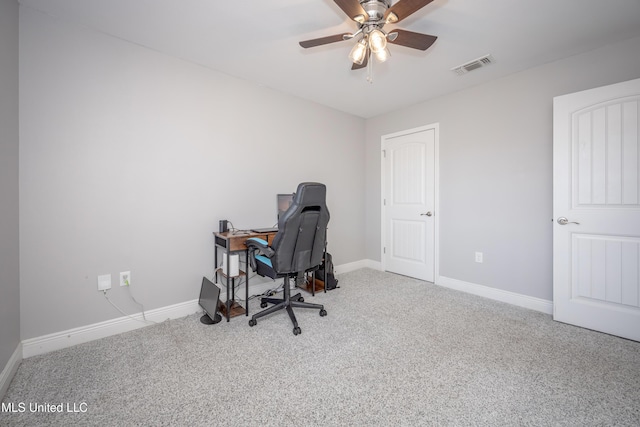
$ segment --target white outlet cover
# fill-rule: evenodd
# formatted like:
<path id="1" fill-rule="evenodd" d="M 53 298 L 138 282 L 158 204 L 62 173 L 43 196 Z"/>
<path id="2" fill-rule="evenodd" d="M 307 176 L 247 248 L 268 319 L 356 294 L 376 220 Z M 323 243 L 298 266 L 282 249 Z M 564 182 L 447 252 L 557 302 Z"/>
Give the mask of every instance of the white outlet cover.
<path id="1" fill-rule="evenodd" d="M 125 271 L 127 272 L 120 272 L 120 286 L 127 286 L 127 284 L 125 282 L 125 276 L 128 277 L 129 287 L 131 284 L 131 275 L 130 271 Z"/>
<path id="2" fill-rule="evenodd" d="M 111 274 L 106 274 L 108 275 L 99 275 L 98 278 L 98 290 L 101 291 L 106 290 L 111 288 Z"/>

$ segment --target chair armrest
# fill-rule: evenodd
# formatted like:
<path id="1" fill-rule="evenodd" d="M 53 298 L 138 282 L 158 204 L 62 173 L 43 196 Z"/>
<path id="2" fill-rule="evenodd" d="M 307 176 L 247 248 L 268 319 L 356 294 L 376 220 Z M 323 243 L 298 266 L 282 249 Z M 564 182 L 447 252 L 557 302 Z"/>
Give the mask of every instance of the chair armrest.
<path id="1" fill-rule="evenodd" d="M 266 256 L 270 258 L 274 255 L 275 251 L 269 246 L 267 241 L 259 238 L 250 238 L 245 241 L 245 244 L 249 250 L 257 250 L 261 254 Z"/>
<path id="2" fill-rule="evenodd" d="M 257 267 L 255 259 L 256 255 L 263 255 L 270 259 L 276 252 L 269 246 L 267 241 L 259 238 L 249 238 L 244 242 L 248 249 L 250 265 L 255 272 Z"/>
<path id="3" fill-rule="evenodd" d="M 265 248 L 269 246 L 267 241 L 264 241 L 266 240 L 259 238 L 253 237 L 251 238 L 250 238 L 245 241 L 245 245 L 248 247 Z"/>

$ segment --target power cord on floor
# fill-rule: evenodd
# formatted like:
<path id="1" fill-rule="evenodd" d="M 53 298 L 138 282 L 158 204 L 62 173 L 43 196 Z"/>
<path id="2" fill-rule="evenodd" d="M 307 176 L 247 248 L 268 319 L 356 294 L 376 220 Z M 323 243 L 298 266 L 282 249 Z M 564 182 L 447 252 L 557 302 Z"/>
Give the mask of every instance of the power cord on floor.
<path id="1" fill-rule="evenodd" d="M 138 318 L 132 316 L 124 312 L 124 311 L 108 298 L 106 290 L 103 290 L 103 294 L 106 300 L 117 310 L 122 314 L 130 319 L 144 323 L 149 323 L 156 324 L 158 323 L 150 320 L 147 320 L 144 313 L 144 309 L 142 312 L 143 318 L 142 320 Z M 139 303 L 138 303 L 132 296 L 132 298 L 138 305 L 143 306 Z"/>
<path id="2" fill-rule="evenodd" d="M 284 283 L 282 284 L 276 288 L 270 289 L 265 291 L 261 294 L 255 294 L 249 297 L 250 300 L 257 298 L 262 298 L 271 297 L 279 293 L 283 292 L 284 288 Z"/>
<path id="3" fill-rule="evenodd" d="M 127 281 L 127 285 L 126 287 L 129 293 L 129 295 L 135 304 L 137 304 L 141 309 L 141 313 L 145 321 L 153 323 L 157 323 L 146 319 L 145 312 L 143 304 L 139 303 L 135 298 L 132 293 L 130 289 L 130 286 Z"/>
<path id="4" fill-rule="evenodd" d="M 245 261 L 239 260 L 239 269 L 244 272 L 245 272 L 245 276 L 236 277 L 235 284 L 233 288 L 234 295 L 238 295 L 239 288 L 245 284 L 246 280 L 254 278 L 258 276 L 256 272 L 252 271 L 248 271 L 249 269 Z M 224 274 L 222 271 L 222 264 L 219 265 L 214 268 L 213 278 L 210 280 L 215 283 L 219 283 L 216 278 L 218 272 L 222 272 L 222 281 L 226 280 Z M 260 295 L 254 295 L 249 297 L 249 301 L 250 300 L 257 297 L 263 297 L 266 295 L 262 294 Z M 241 302 L 246 302 L 246 300 L 236 296 L 235 300 Z M 223 287 L 222 283 L 219 284 Z"/>

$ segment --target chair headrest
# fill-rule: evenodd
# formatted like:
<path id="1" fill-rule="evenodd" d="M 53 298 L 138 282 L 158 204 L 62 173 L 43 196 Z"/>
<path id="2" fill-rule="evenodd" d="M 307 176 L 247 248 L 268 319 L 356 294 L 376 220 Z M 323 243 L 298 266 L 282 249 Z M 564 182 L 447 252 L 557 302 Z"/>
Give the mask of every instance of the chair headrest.
<path id="1" fill-rule="evenodd" d="M 326 202 L 326 187 L 323 183 L 305 182 L 298 185 L 294 198 L 294 203 L 303 206 L 316 205 L 323 206 Z"/>

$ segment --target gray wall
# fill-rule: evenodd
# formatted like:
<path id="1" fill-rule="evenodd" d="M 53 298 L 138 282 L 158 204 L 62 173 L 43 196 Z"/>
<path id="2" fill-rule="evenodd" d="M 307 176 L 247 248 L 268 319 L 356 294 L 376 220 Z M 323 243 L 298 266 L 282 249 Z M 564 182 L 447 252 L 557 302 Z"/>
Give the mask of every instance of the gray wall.
<path id="1" fill-rule="evenodd" d="M 22 8 L 20 24 L 21 69 L 20 218 L 22 314 L 22 340 L 122 316 L 97 291 L 97 274 L 112 274 L 113 286 L 108 296 L 129 312 L 138 312 L 125 289 L 117 285 L 119 271 L 132 271 L 132 295 L 148 310 L 197 299 L 202 275 L 213 275 L 213 235 L 220 219 L 230 219 L 237 228 L 272 226 L 276 221 L 276 193 L 293 192 L 300 181 L 326 182 L 332 219 L 329 226 L 329 247 L 338 265 L 364 259 L 364 120 L 264 88 L 92 31 Z"/>
<path id="2" fill-rule="evenodd" d="M 380 260 L 380 136 L 436 122 L 440 123 L 440 275 L 549 300 L 551 296 L 552 96 L 640 77 L 640 39 L 634 39 L 533 69 L 367 121 L 264 88 L 22 8 L 20 21 L 21 72 L 20 77 L 20 227 L 21 339 L 27 339 L 122 316 L 96 290 L 96 275 L 112 273 L 114 285 L 108 295 L 122 307 L 133 312 L 139 309 L 116 283 L 119 271 L 132 270 L 132 292 L 147 310 L 196 299 L 201 275 L 212 275 L 213 235 L 219 219 L 231 219 L 237 228 L 272 225 L 275 221 L 275 193 L 293 191 L 298 181 L 317 180 L 329 185 L 328 203 L 332 213 L 328 244 L 337 265 L 365 259 Z M 484 251 L 484 264 L 475 264 L 473 252 Z M 18 261 L 15 244 L 8 259 Z M 15 199 L 16 184 L 7 190 Z"/>
<path id="3" fill-rule="evenodd" d="M 19 118 L 18 80 L 19 70 L 19 55 L 18 5 L 17 0 L 0 0 L 0 372 L 2 371 L 20 343 L 20 294 L 19 271 L 19 188 L 18 184 Z"/>
<path id="4" fill-rule="evenodd" d="M 367 231 L 366 236 L 367 258 L 380 261 L 380 142 L 383 135 L 432 123 L 440 122 L 440 205 L 438 214 L 440 222 L 440 275 L 446 277 L 548 300 L 552 299 L 552 101 L 555 96 L 640 77 L 640 39 L 636 38 L 590 52 L 545 65 L 395 112 L 368 120 L 366 130 Z M 484 264 L 474 262 L 474 251 L 484 252 Z"/>

